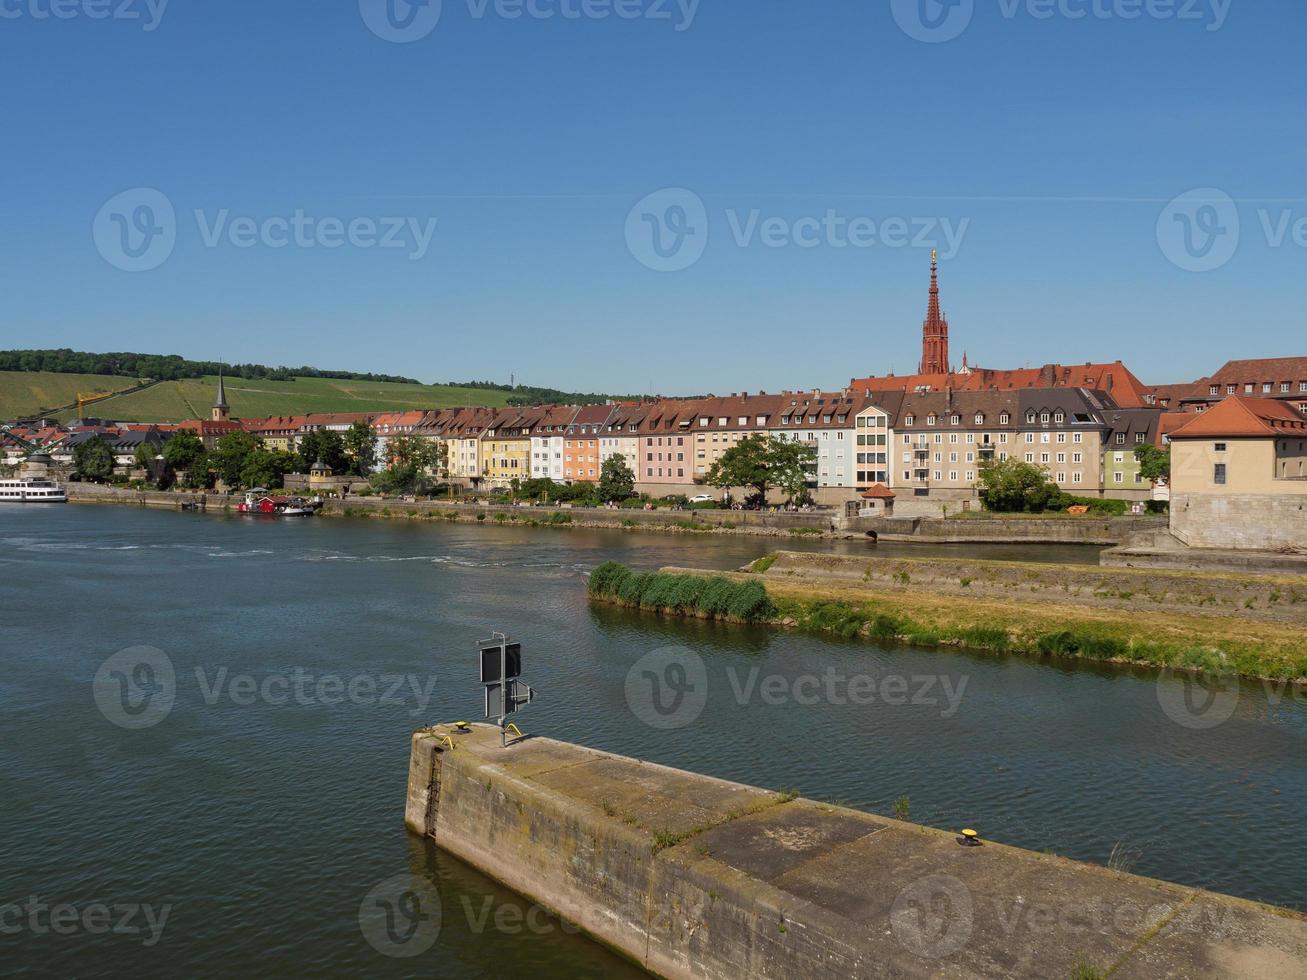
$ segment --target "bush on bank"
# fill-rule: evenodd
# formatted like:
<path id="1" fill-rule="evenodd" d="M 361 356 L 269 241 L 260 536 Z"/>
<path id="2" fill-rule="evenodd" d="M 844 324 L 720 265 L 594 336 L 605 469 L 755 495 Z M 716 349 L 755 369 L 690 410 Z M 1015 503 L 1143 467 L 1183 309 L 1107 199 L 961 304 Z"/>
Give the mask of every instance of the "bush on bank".
<path id="1" fill-rule="evenodd" d="M 754 622 L 773 618 L 776 608 L 762 583 L 757 581 L 737 582 L 718 576 L 681 575 L 656 572 L 636 572 L 617 562 L 607 562 L 592 571 L 587 587 L 589 595 L 645 609 L 701 615 L 710 618 Z"/>

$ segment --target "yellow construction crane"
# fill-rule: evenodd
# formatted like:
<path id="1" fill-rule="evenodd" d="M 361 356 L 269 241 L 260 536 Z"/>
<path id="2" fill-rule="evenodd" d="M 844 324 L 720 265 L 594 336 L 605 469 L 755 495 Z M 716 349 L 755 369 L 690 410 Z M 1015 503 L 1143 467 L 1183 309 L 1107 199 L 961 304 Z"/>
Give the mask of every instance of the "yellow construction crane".
<path id="1" fill-rule="evenodd" d="M 87 404 L 91 404 L 111 397 L 117 392 L 100 392 L 89 394 L 79 392 L 77 395 L 78 415 L 79 420 L 86 417 L 84 409 Z"/>

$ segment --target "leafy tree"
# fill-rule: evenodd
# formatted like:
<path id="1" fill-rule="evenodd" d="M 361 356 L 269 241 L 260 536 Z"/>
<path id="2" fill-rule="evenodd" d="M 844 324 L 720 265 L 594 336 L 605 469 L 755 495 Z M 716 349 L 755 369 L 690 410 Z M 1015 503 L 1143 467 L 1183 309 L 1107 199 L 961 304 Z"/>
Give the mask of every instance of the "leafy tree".
<path id="1" fill-rule="evenodd" d="M 240 486 L 247 458 L 257 449 L 262 448 L 262 440 L 249 433 L 242 431 L 234 431 L 220 438 L 217 442 L 213 452 L 209 454 L 209 462 L 228 487 Z"/>
<path id="2" fill-rule="evenodd" d="M 205 455 L 204 445 L 200 438 L 193 432 L 186 430 L 179 430 L 164 445 L 162 452 L 165 461 L 169 467 L 175 470 L 188 470 L 194 462 Z"/>
<path id="3" fill-rule="evenodd" d="M 981 501 L 987 509 L 997 512 L 1016 512 L 1039 513 L 1056 506 L 1063 493 L 1049 478 L 1046 469 L 1015 458 L 1003 460 L 987 460 L 981 462 L 977 487 Z"/>
<path id="4" fill-rule="evenodd" d="M 422 494 L 429 491 L 431 484 L 430 473 L 440 468 L 443 457 L 439 447 L 430 440 L 406 434 L 400 434 L 390 438 L 387 443 L 387 466 L 369 479 L 372 487 L 381 492 Z"/>
<path id="5" fill-rule="evenodd" d="M 1169 445 L 1164 449 L 1149 445 L 1142 445 L 1135 448 L 1134 455 L 1139 464 L 1141 476 L 1154 483 L 1161 481 L 1170 482 L 1171 472 L 1171 454 Z"/>
<path id="6" fill-rule="evenodd" d="M 376 437 L 370 425 L 362 419 L 355 422 L 345 434 L 343 440 L 344 450 L 348 458 L 348 472 L 352 475 L 368 477 L 376 470 Z"/>
<path id="7" fill-rule="evenodd" d="M 199 456 L 192 459 L 185 467 L 185 475 L 184 486 L 189 489 L 207 490 L 211 485 L 210 462 L 208 456 L 202 452 Z"/>
<path id="8" fill-rule="evenodd" d="M 281 450 L 272 450 L 259 445 L 245 456 L 240 475 L 241 483 L 247 487 L 261 486 L 269 488 L 279 488 L 283 486 L 285 475 L 296 470 L 301 461 L 297 454 Z"/>
<path id="9" fill-rule="evenodd" d="M 773 484 L 784 493 L 790 501 L 801 502 L 809 498 L 808 485 L 809 473 L 805 466 L 816 459 L 816 450 L 795 440 L 769 440 L 768 453 L 768 470 Z"/>
<path id="10" fill-rule="evenodd" d="M 605 502 L 623 501 L 634 495 L 636 479 L 623 454 L 613 454 L 603 462 L 597 490 L 599 498 Z"/>
<path id="11" fill-rule="evenodd" d="M 346 452 L 344 440 L 339 432 L 316 429 L 306 434 L 301 438 L 299 445 L 299 454 L 308 468 L 320 460 L 335 473 L 343 473 L 350 467 L 350 459 Z"/>
<path id="12" fill-rule="evenodd" d="M 744 438 L 723 453 L 720 459 L 711 466 L 705 478 L 707 483 L 722 490 L 734 487 L 752 487 L 751 499 L 761 503 L 765 502 L 768 489 L 774 486 L 782 490 L 792 500 L 807 493 L 807 474 L 803 465 L 815 458 L 815 449 L 793 440 L 772 439 L 758 433 Z"/>
<path id="13" fill-rule="evenodd" d="M 113 453 L 108 443 L 98 434 L 73 449 L 73 459 L 75 471 L 81 479 L 98 482 L 112 477 L 114 462 Z"/>
<path id="14" fill-rule="evenodd" d="M 157 448 L 153 443 L 147 441 L 139 444 L 134 454 L 134 464 L 138 467 L 145 469 L 149 471 L 155 464 L 158 453 Z"/>

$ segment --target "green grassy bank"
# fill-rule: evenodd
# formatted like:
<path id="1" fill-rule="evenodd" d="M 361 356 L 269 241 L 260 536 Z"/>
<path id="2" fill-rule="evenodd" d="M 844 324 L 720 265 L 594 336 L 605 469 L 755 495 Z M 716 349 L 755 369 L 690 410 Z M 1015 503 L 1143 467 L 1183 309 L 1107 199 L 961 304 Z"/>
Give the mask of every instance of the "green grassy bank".
<path id="1" fill-rule="evenodd" d="M 1053 656 L 1196 671 L 1200 673 L 1307 681 L 1307 627 L 1256 622 L 1235 617 L 1176 612 L 1154 612 L 1138 615 L 1047 602 L 1029 603 L 935 595 L 925 590 L 884 592 L 839 584 L 765 583 L 755 574 L 638 573 L 611 561 L 593 572 L 588 587 L 591 598 L 668 614 L 746 622 L 762 622 L 853 638 L 861 636 L 887 642 L 1039 656 Z"/>

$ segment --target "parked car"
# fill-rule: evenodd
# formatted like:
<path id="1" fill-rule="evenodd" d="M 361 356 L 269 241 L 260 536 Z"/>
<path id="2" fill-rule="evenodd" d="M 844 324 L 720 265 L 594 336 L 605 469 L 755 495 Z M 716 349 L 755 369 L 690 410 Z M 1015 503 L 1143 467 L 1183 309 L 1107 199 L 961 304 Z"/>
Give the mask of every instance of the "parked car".
<path id="1" fill-rule="evenodd" d="M 715 502 L 716 498 L 712 495 L 708 494 L 699 494 L 689 498 L 689 503 L 693 504 L 698 503 Z"/>

